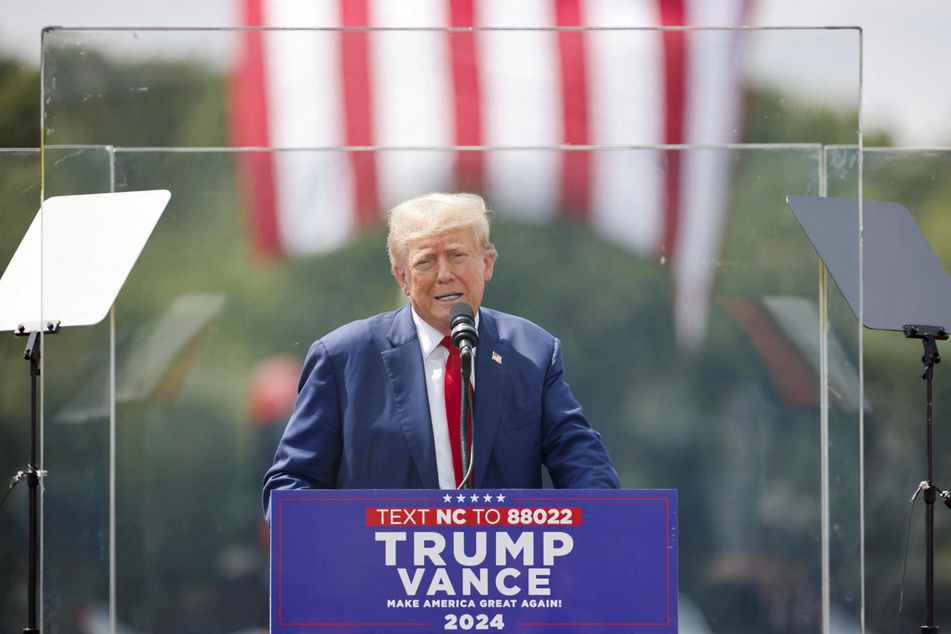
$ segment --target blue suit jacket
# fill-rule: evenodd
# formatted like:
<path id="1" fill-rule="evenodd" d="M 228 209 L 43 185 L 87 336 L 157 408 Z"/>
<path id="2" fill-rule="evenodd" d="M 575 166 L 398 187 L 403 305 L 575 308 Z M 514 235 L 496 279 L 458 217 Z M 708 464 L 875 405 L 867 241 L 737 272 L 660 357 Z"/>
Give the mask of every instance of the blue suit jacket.
<path id="1" fill-rule="evenodd" d="M 422 356 L 409 305 L 400 309 L 343 326 L 312 345 L 303 369 L 297 402 L 264 484 L 264 509 L 268 513 L 271 490 L 306 488 L 439 488 L 436 461 Z M 476 387 L 474 406 L 474 488 L 540 488 L 542 484 L 541 464 L 546 465 L 557 488 L 619 488 L 618 478 L 598 433 L 592 429 L 565 381 L 560 341 L 525 319 L 481 308 L 475 367 Z"/>

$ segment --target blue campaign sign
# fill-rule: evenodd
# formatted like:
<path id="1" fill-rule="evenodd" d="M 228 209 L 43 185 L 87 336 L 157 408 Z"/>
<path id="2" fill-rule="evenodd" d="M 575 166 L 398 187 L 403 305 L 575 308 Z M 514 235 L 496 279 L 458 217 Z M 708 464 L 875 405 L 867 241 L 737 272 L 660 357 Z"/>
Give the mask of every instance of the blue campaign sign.
<path id="1" fill-rule="evenodd" d="M 677 496 L 674 490 L 496 490 L 448 491 L 432 490 L 304 491 L 275 491 L 272 495 L 271 574 L 271 634 L 351 632 L 369 634 L 418 634 L 467 631 L 545 633 L 677 633 Z"/>

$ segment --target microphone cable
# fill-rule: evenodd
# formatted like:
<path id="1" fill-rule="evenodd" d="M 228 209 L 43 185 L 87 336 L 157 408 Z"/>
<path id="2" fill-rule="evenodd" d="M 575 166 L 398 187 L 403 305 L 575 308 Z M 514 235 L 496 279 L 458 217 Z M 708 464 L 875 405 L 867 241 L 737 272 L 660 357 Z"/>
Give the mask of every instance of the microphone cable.
<path id="1" fill-rule="evenodd" d="M 462 481 L 456 489 L 459 490 L 466 488 L 470 489 L 473 488 L 471 480 L 473 474 L 474 464 L 474 425 L 472 424 L 473 418 L 473 409 L 472 398 L 463 398 L 466 402 L 468 413 L 469 428 L 468 441 L 468 467 L 466 472 L 463 476 Z M 462 450 L 465 451 L 465 445 Z M 467 482 L 470 486 L 466 486 Z"/>

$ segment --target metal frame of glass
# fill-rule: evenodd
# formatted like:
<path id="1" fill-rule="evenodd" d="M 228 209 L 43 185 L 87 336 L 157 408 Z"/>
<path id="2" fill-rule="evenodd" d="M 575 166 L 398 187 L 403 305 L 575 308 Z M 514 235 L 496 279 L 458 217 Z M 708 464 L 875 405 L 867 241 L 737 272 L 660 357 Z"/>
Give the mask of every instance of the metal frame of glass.
<path id="1" fill-rule="evenodd" d="M 636 298 L 628 310 L 642 321 L 618 320 L 625 326 L 648 324 L 634 340 L 651 350 L 646 356 L 670 383 L 685 359 L 692 369 L 682 387 L 702 393 L 700 405 L 679 406 L 642 367 L 626 375 L 632 384 L 601 391 L 585 372 L 597 370 L 584 356 L 611 354 L 585 333 L 562 331 L 572 381 L 592 418 L 612 412 L 608 399 L 624 401 L 642 420 L 625 420 L 612 429 L 623 485 L 692 488 L 686 463 L 700 461 L 700 447 L 713 447 L 710 468 L 703 498 L 681 495 L 681 523 L 700 517 L 707 535 L 695 535 L 682 523 L 681 563 L 687 590 L 703 589 L 702 605 L 713 630 L 741 631 L 746 628 L 802 626 L 802 610 L 822 617 L 816 629 L 828 633 L 844 610 L 865 625 L 865 336 L 821 268 L 816 280 L 814 254 L 782 200 L 789 193 L 824 195 L 830 190 L 829 141 L 744 143 L 550 146 L 345 146 L 300 148 L 160 147 L 137 144 L 131 130 L 121 139 L 102 139 L 109 126 L 82 128 L 97 124 L 95 107 L 125 106 L 128 126 L 167 123 L 136 119 L 144 97 L 159 93 L 168 75 L 157 69 L 125 103 L 84 80 L 81 71 L 117 63 L 109 40 L 152 42 L 205 36 L 229 40 L 245 31 L 143 30 L 55 30 L 44 33 L 44 102 L 43 195 L 146 188 L 171 178 L 188 185 L 174 193 L 167 220 L 154 237 L 153 258 L 147 253 L 130 280 L 129 305 L 121 297 L 108 323 L 57 341 L 44 366 L 44 429 L 65 412 L 75 419 L 63 442 L 90 435 L 87 458 L 108 460 L 108 474 L 84 472 L 84 461 L 56 442 L 51 449 L 77 477 L 75 495 L 107 478 L 108 500 L 93 496 L 98 510 L 85 520 L 88 530 L 103 529 L 98 516 L 107 514 L 108 544 L 84 543 L 101 568 L 90 579 L 113 627 L 121 617 L 161 632 L 175 626 L 136 604 L 124 606 L 117 578 L 130 570 L 118 562 L 117 532 L 129 541 L 124 552 L 147 577 L 128 580 L 139 593 L 163 593 L 160 583 L 190 583 L 162 565 L 163 548 L 181 547 L 156 524 L 172 507 L 166 498 L 177 490 L 186 505 L 204 500 L 183 490 L 194 480 L 174 481 L 174 488 L 149 480 L 169 474 L 170 436 L 185 429 L 172 421 L 185 415 L 208 421 L 208 427 L 185 440 L 193 446 L 215 442 L 246 451 L 250 432 L 229 430 L 224 419 L 241 416 L 241 378 L 226 371 L 216 381 L 209 376 L 228 364 L 251 367 L 251 359 L 287 348 L 253 344 L 233 349 L 207 332 L 221 331 L 238 339 L 263 326 L 275 338 L 269 313 L 251 314 L 242 325 L 223 319 L 195 340 L 210 349 L 192 361 L 201 380 L 178 385 L 179 403 L 157 406 L 153 395 L 122 402 L 124 360 L 147 335 L 130 327 L 159 314 L 178 293 L 218 290 L 241 311 L 250 308 L 240 285 L 292 284 L 329 270 L 354 284 L 340 269 L 364 263 L 377 246 L 359 243 L 344 256 L 326 255 L 318 263 L 298 261 L 263 272 L 252 258 L 234 260 L 232 273 L 204 276 L 176 285 L 161 281 L 164 270 L 174 278 L 235 254 L 240 224 L 221 220 L 238 205 L 234 166 L 244 156 L 311 156 L 329 152 L 393 154 L 469 151 L 543 156 L 567 152 L 635 157 L 653 153 L 683 161 L 714 154 L 730 168 L 731 214 L 716 268 L 720 270 L 706 337 L 734 352 L 706 360 L 700 352 L 679 354 L 658 336 L 665 330 Z M 816 404 L 796 411 L 777 404 L 769 348 L 751 350 L 762 331 L 742 317 L 769 322 L 794 350 L 796 334 L 783 326 L 783 303 L 761 300 L 763 296 L 812 294 L 817 321 Z M 833 42 L 829 50 L 849 52 L 840 63 L 824 62 L 855 81 L 844 90 L 861 149 L 861 32 L 856 29 L 673 29 L 687 38 L 736 34 L 756 41 L 749 74 L 759 77 L 800 48 L 804 55 L 819 55 L 809 44 Z M 563 224 L 546 230 L 529 218 L 499 215 L 498 240 L 514 254 L 529 244 L 552 257 L 561 250 L 576 269 L 592 268 L 589 260 L 600 251 L 609 267 L 630 266 L 609 239 L 596 249 Z M 295 339 L 320 336 L 312 322 L 323 328 L 392 307 L 392 283 L 386 271 L 359 282 L 371 290 L 351 308 L 311 307 L 314 319 L 286 307 L 287 329 Z M 245 491 L 227 496 L 229 509 L 207 525 L 235 542 L 216 549 L 197 535 L 196 562 L 240 568 L 248 552 L 232 525 L 245 520 L 234 508 L 254 498 Z M 45 605 L 54 605 L 54 623 L 63 626 L 71 581 L 57 578 L 56 565 L 47 559 L 44 568 Z M 56 386 L 75 379 L 74 373 L 56 368 L 85 358 L 90 369 L 109 368 L 80 393 L 104 393 L 104 399 L 83 399 Z M 639 272 L 629 287 L 619 284 L 613 291 L 630 300 L 632 290 L 651 290 L 653 300 L 669 302 L 671 292 L 654 272 Z M 546 317 L 516 299 L 519 281 L 501 276 L 495 281 L 506 308 L 540 321 Z M 814 456 L 783 455 L 783 443 L 793 452 L 810 422 L 818 423 Z M 607 34 L 643 38 L 664 34 L 664 29 L 584 29 L 593 39 Z M 183 472 L 201 473 L 201 452 L 182 449 Z M 754 608 L 731 616 L 710 612 L 709 605 L 736 606 L 755 599 Z M 765 123 L 781 130 L 792 125 L 774 105 Z M 704 391 L 723 377 L 739 377 L 740 388 Z M 568 328 L 583 330 L 584 312 L 568 307 Z M 862 152 L 858 153 L 853 196 L 862 199 Z M 552 29 L 495 30 L 500 36 L 515 38 Z M 43 541 L 56 540 L 59 558 L 69 536 L 48 530 Z M 69 514 L 69 502 L 55 497 L 47 514 Z M 739 513 L 732 518 L 701 508 L 717 502 Z M 306 36 L 309 30 L 263 31 L 274 38 Z M 328 280 L 311 289 L 343 302 Z M 843 406 L 842 384 L 853 390 L 854 410 Z M 858 384 L 835 383 L 844 370 L 854 372 Z M 292 302 L 289 297 L 260 291 L 263 301 Z M 747 363 L 758 366 L 761 382 L 739 368 Z M 189 508 L 185 531 L 194 529 L 198 509 Z M 830 337 L 850 353 L 830 356 Z M 209 601 L 197 583 L 189 600 Z M 696 549 L 694 579 L 690 579 L 691 558 L 685 549 Z M 559 283 L 553 276 L 537 281 L 541 289 Z M 600 315 L 590 322 L 601 329 L 612 322 Z M 142 499 L 131 500 L 132 483 L 142 487 Z M 125 502 L 135 509 L 127 517 L 116 509 Z M 801 561 L 788 553 L 802 540 Z M 204 186 L 193 182 L 198 170 L 206 170 Z M 814 477 L 817 496 L 802 491 Z M 228 486 L 224 479 L 208 476 L 212 486 Z M 215 225 L 227 237 L 215 245 Z M 699 418 L 720 426 L 706 430 Z M 314 30 L 325 38 L 339 32 Z M 745 472 L 736 462 L 755 465 Z M 776 81 L 798 81 L 780 74 Z"/>

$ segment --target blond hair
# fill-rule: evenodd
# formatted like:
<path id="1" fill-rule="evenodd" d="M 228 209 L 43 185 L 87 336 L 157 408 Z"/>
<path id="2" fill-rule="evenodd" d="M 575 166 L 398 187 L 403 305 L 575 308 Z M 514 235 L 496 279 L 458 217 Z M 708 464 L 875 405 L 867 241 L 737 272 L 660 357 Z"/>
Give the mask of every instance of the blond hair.
<path id="1" fill-rule="evenodd" d="M 476 244 L 482 248 L 484 253 L 497 256 L 497 252 L 489 239 L 490 219 L 493 214 L 487 207 L 483 198 L 477 194 L 467 193 L 429 193 L 406 201 L 393 208 L 388 214 L 388 228 L 387 248 L 391 266 L 402 266 L 410 244 L 418 240 L 448 231 L 464 228 L 471 228 L 474 233 Z"/>

